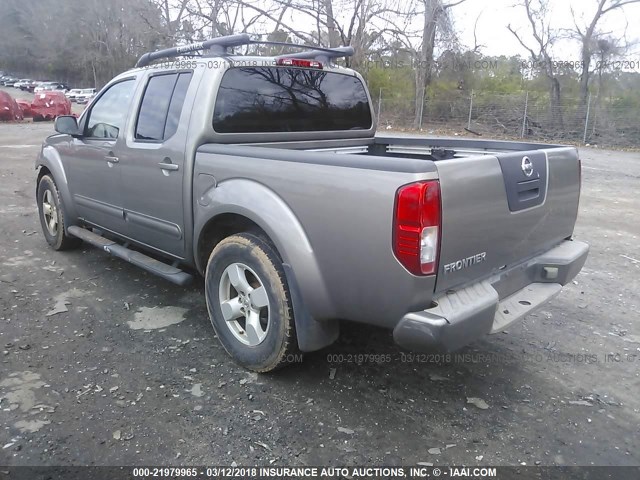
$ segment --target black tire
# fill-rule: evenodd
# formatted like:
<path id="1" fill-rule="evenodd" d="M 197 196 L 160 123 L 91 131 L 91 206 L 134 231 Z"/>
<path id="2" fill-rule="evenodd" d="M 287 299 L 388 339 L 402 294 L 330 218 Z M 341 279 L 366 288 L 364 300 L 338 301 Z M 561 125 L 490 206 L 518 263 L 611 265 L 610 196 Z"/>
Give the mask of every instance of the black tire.
<path id="1" fill-rule="evenodd" d="M 251 233 L 243 233 L 228 237 L 220 242 L 213 250 L 208 261 L 205 277 L 205 288 L 207 305 L 211 322 L 223 347 L 237 363 L 246 368 L 258 372 L 268 372 L 282 367 L 299 359 L 292 304 L 290 294 L 281 260 L 274 247 L 264 239 Z M 220 292 L 229 290 L 229 296 L 236 295 L 235 299 L 239 299 L 244 295 L 233 287 L 231 277 L 227 272 L 237 267 L 244 271 L 244 278 L 255 291 L 263 286 L 269 305 L 255 308 L 253 297 L 249 294 L 243 297 L 247 302 L 244 313 L 236 320 L 227 323 L 222 312 Z M 254 332 L 252 339 L 247 328 L 248 309 L 254 312 L 259 311 L 260 328 L 266 330 L 259 333 L 265 337 L 257 344 L 251 345 L 251 340 L 257 340 Z M 242 341 L 243 329 L 246 338 Z M 263 315 L 266 307 L 268 315 Z M 255 303 L 264 303 L 263 299 Z"/>
<path id="2" fill-rule="evenodd" d="M 55 250 L 61 251 L 76 248 L 81 244 L 81 240 L 66 234 L 66 225 L 62 205 L 62 201 L 55 183 L 52 177 L 48 175 L 44 175 L 39 182 L 37 190 L 37 199 L 40 221 L 44 236 L 48 244 Z M 49 228 L 47 218 L 55 218 L 56 228 Z M 45 197 L 47 205 L 54 206 L 53 212 L 47 213 L 44 211 L 50 212 L 49 208 L 45 208 Z"/>

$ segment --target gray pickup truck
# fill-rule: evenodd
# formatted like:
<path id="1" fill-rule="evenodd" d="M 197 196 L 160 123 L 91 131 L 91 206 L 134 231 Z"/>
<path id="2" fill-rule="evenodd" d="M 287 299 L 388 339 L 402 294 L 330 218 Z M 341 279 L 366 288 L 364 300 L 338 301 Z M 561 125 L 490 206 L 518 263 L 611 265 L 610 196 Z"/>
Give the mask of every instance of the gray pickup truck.
<path id="1" fill-rule="evenodd" d="M 584 266 L 589 245 L 572 239 L 580 195 L 580 161 L 574 147 L 496 141 L 376 136 L 376 123 L 370 95 L 359 73 L 333 64 L 333 59 L 351 54 L 350 47 L 313 49 L 269 58 L 233 55 L 229 49 L 257 42 L 242 34 L 145 54 L 134 68 L 116 77 L 99 92 L 78 120 L 69 116 L 57 117 L 54 135 L 47 138 L 37 159 L 37 201 L 45 239 L 56 250 L 71 248 L 84 241 L 182 286 L 198 274 L 205 277 L 205 296 L 211 321 L 222 345 L 239 364 L 262 373 L 292 362 L 296 352 L 321 349 L 337 339 L 341 319 L 392 328 L 395 342 L 404 348 L 422 351 L 451 351 L 510 325 L 556 295 Z"/>

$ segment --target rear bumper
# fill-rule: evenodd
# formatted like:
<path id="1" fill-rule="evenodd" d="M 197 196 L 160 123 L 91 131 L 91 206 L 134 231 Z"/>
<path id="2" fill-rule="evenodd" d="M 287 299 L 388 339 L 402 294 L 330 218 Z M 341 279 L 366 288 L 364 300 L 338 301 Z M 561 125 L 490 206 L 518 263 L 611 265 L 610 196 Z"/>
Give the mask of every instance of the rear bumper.
<path id="1" fill-rule="evenodd" d="M 397 344 L 410 350 L 421 351 L 454 351 L 489 333 L 496 333 L 503 330 L 558 294 L 563 286 L 572 280 L 582 268 L 588 255 L 589 246 L 583 242 L 566 240 L 549 251 L 487 279 L 454 291 L 447 292 L 434 298 L 435 307 L 423 311 L 407 313 L 393 330 L 394 339 Z"/>

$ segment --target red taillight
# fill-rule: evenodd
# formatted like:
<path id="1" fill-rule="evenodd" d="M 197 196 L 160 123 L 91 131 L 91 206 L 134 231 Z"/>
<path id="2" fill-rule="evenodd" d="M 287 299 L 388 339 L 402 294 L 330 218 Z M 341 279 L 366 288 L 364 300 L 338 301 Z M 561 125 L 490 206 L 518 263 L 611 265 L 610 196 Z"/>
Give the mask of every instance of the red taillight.
<path id="1" fill-rule="evenodd" d="M 397 191 L 394 216 L 393 237 L 393 246 L 394 252 L 399 261 L 407 270 L 415 275 L 428 275 L 436 273 L 437 269 L 440 238 L 440 189 L 438 180 L 417 182 L 402 187 Z"/>
<path id="2" fill-rule="evenodd" d="M 294 59 L 286 58 L 277 60 L 277 66 L 292 66 L 297 67 L 310 68 L 323 69 L 322 63 L 314 60 Z"/>

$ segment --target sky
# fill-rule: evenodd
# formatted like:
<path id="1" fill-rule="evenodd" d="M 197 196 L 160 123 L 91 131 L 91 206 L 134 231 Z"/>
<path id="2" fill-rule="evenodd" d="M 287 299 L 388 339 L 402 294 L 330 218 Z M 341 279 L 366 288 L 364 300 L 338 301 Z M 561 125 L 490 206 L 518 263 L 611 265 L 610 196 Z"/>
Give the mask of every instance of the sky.
<path id="1" fill-rule="evenodd" d="M 473 30 L 476 19 L 480 16 L 477 28 L 478 43 L 484 46 L 481 52 L 487 55 L 529 55 L 506 28 L 510 23 L 514 29 L 522 33 L 526 38 L 530 30 L 524 7 L 517 5 L 518 0 L 467 0 L 461 4 L 453 8 L 452 12 L 455 24 L 460 40 L 464 46 L 473 48 L 474 44 Z M 572 6 L 578 18 L 583 17 L 583 25 L 595 14 L 597 0 L 548 0 L 551 9 L 552 26 L 561 29 L 574 29 L 570 7 Z M 640 3 L 625 6 L 620 10 L 610 12 L 601 20 L 603 29 L 615 36 L 622 36 L 626 27 L 628 40 L 640 41 L 640 29 L 637 24 L 640 19 Z M 554 51 L 554 60 L 563 61 L 579 61 L 579 46 L 569 41 L 560 41 Z M 635 45 L 634 51 L 636 58 L 640 52 L 639 45 Z"/>

